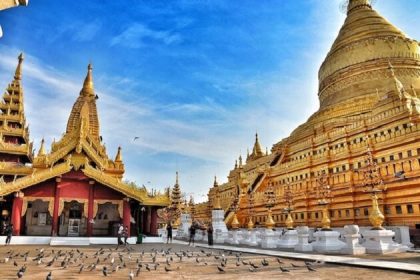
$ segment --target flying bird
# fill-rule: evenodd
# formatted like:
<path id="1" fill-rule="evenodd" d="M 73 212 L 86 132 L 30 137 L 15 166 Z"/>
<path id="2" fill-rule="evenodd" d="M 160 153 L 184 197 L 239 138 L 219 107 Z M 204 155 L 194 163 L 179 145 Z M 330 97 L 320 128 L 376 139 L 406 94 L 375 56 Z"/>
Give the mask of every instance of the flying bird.
<path id="1" fill-rule="evenodd" d="M 136 137 L 133 138 L 133 141 L 135 141 L 139 139 L 140 138 L 136 136 Z"/>

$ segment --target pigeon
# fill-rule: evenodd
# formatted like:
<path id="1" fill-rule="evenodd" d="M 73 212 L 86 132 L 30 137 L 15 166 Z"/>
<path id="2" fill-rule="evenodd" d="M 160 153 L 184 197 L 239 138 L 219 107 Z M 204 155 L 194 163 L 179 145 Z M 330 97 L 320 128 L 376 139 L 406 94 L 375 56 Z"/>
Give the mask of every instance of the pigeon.
<path id="1" fill-rule="evenodd" d="M 269 262 L 264 258 L 261 262 L 262 265 L 264 266 L 268 266 L 269 264 Z"/>
<path id="2" fill-rule="evenodd" d="M 52 280 L 52 272 L 49 272 L 46 277 L 46 280 Z"/>
<path id="3" fill-rule="evenodd" d="M 315 272 L 316 270 L 316 269 L 308 265 L 306 266 L 308 270 L 308 271 Z"/>
<path id="4" fill-rule="evenodd" d="M 280 266 L 280 270 L 283 272 L 291 272 L 289 270 Z"/>
<path id="5" fill-rule="evenodd" d="M 79 274 L 83 271 L 84 267 L 84 265 L 82 264 L 79 270 Z"/>
<path id="6" fill-rule="evenodd" d="M 394 177 L 399 179 L 404 180 L 406 179 L 405 172 L 403 171 L 399 171 L 395 173 L 394 176 Z"/>
<path id="7" fill-rule="evenodd" d="M 134 276 L 133 270 L 130 270 L 129 276 L 129 280 L 133 280 Z"/>
<path id="8" fill-rule="evenodd" d="M 256 272 L 256 269 L 252 267 L 249 267 L 249 271 L 252 272 Z"/>
<path id="9" fill-rule="evenodd" d="M 164 266 L 166 267 L 164 268 L 166 272 L 169 272 L 173 270 L 168 267 L 168 266 Z"/>
<path id="10" fill-rule="evenodd" d="M 24 272 L 20 269 L 17 273 L 17 277 L 20 278 L 22 278 L 24 274 Z"/>
<path id="11" fill-rule="evenodd" d="M 108 276 L 108 271 L 106 266 L 104 266 L 102 271 L 104 276 Z"/>
<path id="12" fill-rule="evenodd" d="M 136 272 L 135 276 L 138 277 L 140 273 L 141 269 L 141 267 L 138 267 L 136 271 Z"/>
<path id="13" fill-rule="evenodd" d="M 277 260 L 279 264 L 283 264 L 283 263 L 280 258 L 277 258 Z"/>
<path id="14" fill-rule="evenodd" d="M 224 273 L 225 271 L 223 267 L 219 266 L 217 266 L 217 267 L 219 271 L 219 272 Z"/>
<path id="15" fill-rule="evenodd" d="M 16 261 L 16 259 L 13 264 L 14 264 L 15 267 L 19 266 L 18 265 Z"/>

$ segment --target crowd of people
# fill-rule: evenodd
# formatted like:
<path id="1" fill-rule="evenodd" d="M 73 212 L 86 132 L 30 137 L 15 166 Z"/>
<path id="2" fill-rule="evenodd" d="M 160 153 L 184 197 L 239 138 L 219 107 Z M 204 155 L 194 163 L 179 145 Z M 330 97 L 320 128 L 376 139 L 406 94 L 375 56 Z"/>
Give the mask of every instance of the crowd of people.
<path id="1" fill-rule="evenodd" d="M 195 222 L 193 222 L 191 226 L 189 228 L 189 244 L 187 245 L 194 245 L 195 237 L 195 236 L 197 229 L 201 230 L 205 230 L 207 231 L 208 241 L 208 245 L 211 246 L 213 245 L 213 229 L 212 224 L 210 224 L 206 227 L 199 224 Z M 171 222 L 168 222 L 167 227 L 166 225 L 167 237 L 167 245 L 169 242 L 172 243 L 172 238 L 173 238 L 172 234 L 173 228 Z"/>
<path id="2" fill-rule="evenodd" d="M 128 244 L 127 240 L 129 235 L 128 228 L 129 227 L 122 225 L 124 224 L 119 224 L 117 235 L 118 241 L 118 246 L 121 245 L 126 245 Z"/>

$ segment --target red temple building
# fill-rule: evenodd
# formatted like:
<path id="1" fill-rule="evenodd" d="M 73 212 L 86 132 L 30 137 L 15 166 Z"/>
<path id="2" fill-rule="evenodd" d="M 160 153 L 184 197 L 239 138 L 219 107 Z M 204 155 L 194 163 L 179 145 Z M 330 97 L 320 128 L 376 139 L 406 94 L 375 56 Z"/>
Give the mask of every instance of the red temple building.
<path id="1" fill-rule="evenodd" d="M 8 86 L 0 103 L 0 207 L 2 224 L 9 222 L 14 225 L 14 235 L 43 236 L 116 236 L 117 225 L 121 222 L 130 229 L 130 235 L 144 234 L 157 235 L 157 210 L 170 204 L 169 190 L 164 193 L 149 193 L 146 188 L 139 188 L 122 180 L 125 170 L 120 146 L 114 159 L 109 158 L 100 135 L 100 126 L 96 103 L 98 98 L 94 90 L 91 65 L 88 66 L 88 72 L 79 95 L 74 104 L 68 120 L 66 132 L 58 142 L 54 141 L 48 153 L 43 139 L 35 157 L 33 147 L 29 140 L 29 132 L 24 113 L 22 78 L 23 55 L 21 53 L 13 80 Z"/>

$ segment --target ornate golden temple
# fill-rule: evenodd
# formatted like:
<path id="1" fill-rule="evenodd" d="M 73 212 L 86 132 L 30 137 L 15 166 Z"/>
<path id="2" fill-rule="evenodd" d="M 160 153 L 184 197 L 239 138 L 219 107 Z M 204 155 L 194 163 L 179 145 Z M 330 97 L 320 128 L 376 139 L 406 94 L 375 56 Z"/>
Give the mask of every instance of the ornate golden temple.
<path id="1" fill-rule="evenodd" d="M 303 124 L 298 127 L 287 137 L 274 144 L 269 154 L 263 153 L 257 135 L 252 152 L 243 163 L 241 157 L 228 176 L 228 183 L 216 184 L 208 192 L 208 202 L 196 206 L 196 219 L 208 219 L 211 208 L 219 201 L 226 214 L 226 221 L 228 225 L 233 217 L 232 206 L 235 196 L 239 199 L 238 219 L 242 228 L 247 225 L 249 216 L 255 225 L 265 225 L 267 217 L 267 188 L 274 189 L 275 199 L 272 214 L 276 226 L 286 226 L 287 202 L 291 205 L 291 215 L 295 225 L 321 226 L 323 208 L 316 194 L 318 175 L 324 173 L 331 190 L 331 202 L 328 209 L 332 227 L 340 227 L 347 224 L 370 225 L 368 217 L 372 209 L 371 195 L 363 190 L 366 178 L 358 171 L 364 168 L 367 150 L 371 151 L 374 161 L 377 165 L 384 191 L 378 194 L 380 208 L 385 217 L 384 225 L 407 225 L 411 227 L 420 226 L 420 43 L 409 38 L 372 8 L 369 0 L 350 0 L 347 9 L 347 17 L 319 70 L 319 92 L 320 108 Z M 291 194 L 288 201 L 285 194 L 288 190 Z"/>
<path id="2" fill-rule="evenodd" d="M 18 57 L 18 63 L 13 80 L 8 86 L 0 103 L 0 202 L 1 222 L 14 223 L 14 235 L 48 235 L 107 236 L 115 234 L 116 225 L 121 222 L 130 229 L 132 235 L 143 233 L 157 235 L 157 210 L 170 204 L 169 190 L 163 193 L 149 193 L 145 187 L 141 188 L 122 180 L 125 170 L 120 146 L 114 159 L 109 158 L 100 133 L 100 126 L 96 103 L 98 98 L 94 90 L 92 67 L 90 63 L 81 91 L 74 104 L 69 117 L 66 130 L 59 141 L 53 141 L 48 152 L 43 138 L 36 156 L 33 152 L 33 145 L 29 141 L 29 131 L 24 112 L 24 99 L 22 81 L 23 54 Z"/>

